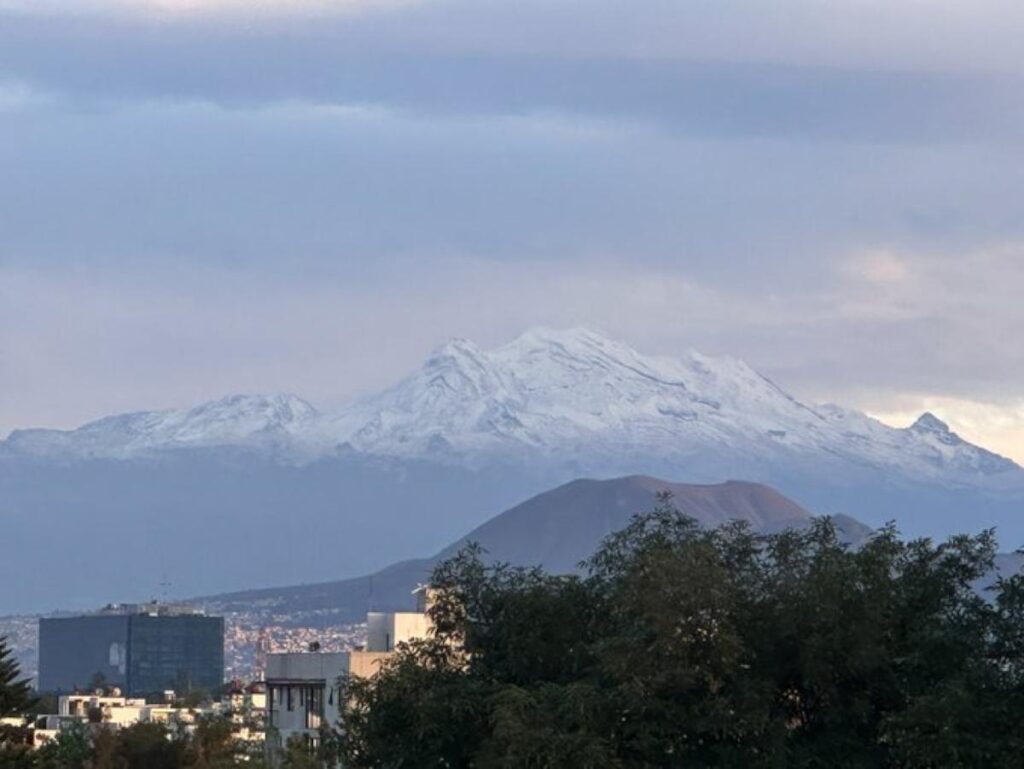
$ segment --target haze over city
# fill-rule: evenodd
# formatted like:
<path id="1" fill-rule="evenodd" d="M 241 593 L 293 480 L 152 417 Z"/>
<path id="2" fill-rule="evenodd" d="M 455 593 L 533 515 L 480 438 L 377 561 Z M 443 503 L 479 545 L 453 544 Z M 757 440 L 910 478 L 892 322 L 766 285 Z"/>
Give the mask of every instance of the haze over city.
<path id="1" fill-rule="evenodd" d="M 1020 461 L 1024 456 L 1024 353 L 1016 338 L 1023 323 L 1022 192 L 1019 31 L 1024 10 L 1011 2 L 696 2 L 267 2 L 2 0 L 0 12 L 0 434 L 26 427 L 71 427 L 116 412 L 188 406 L 235 392 L 292 392 L 328 409 L 392 383 L 450 337 L 469 337 L 490 348 L 536 325 L 594 328 L 650 354 L 678 355 L 690 348 L 742 358 L 807 402 L 841 402 L 903 427 L 930 409 L 966 438 Z"/>

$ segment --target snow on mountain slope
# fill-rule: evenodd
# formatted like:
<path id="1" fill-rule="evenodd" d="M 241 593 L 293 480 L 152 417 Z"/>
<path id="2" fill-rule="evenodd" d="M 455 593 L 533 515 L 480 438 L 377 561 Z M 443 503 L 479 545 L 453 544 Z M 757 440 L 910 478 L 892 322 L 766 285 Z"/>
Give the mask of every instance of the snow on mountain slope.
<path id="1" fill-rule="evenodd" d="M 420 371 L 388 391 L 355 407 L 339 424 L 360 424 L 349 440 L 358 450 L 395 455 L 412 455 L 445 449 L 455 453 L 529 450 L 563 453 L 567 448 L 586 453 L 601 449 L 593 440 L 604 441 L 612 451 L 672 448 L 673 453 L 710 444 L 739 449 L 749 442 L 750 429 L 762 434 L 808 411 L 741 362 L 728 359 L 713 359 L 694 354 L 682 360 L 641 356 L 628 347 L 586 331 L 558 332 L 535 330 L 488 354 L 466 340 L 455 340 L 434 353 Z"/>
<path id="2" fill-rule="evenodd" d="M 189 447 L 223 446 L 266 447 L 290 443 L 317 418 L 317 411 L 306 401 L 291 395 L 258 396 L 234 395 L 189 409 L 130 413 L 103 418 L 71 431 L 35 429 L 14 431 L 4 444 L 9 451 L 40 456 L 55 455 L 88 458 L 128 458 L 153 451 Z"/>
<path id="3" fill-rule="evenodd" d="M 455 340 L 436 351 L 419 371 L 387 391 L 354 406 L 329 422 L 331 432 L 362 452 L 392 456 L 422 456 L 476 463 L 495 456 L 574 461 L 584 470 L 614 472 L 635 469 L 654 458 L 660 463 L 723 462 L 739 470 L 749 465 L 809 462 L 893 470 L 919 481 L 968 484 L 1001 475 L 1023 475 L 1014 463 L 963 441 L 930 414 L 909 429 L 891 428 L 861 413 L 834 406 L 812 407 L 802 404 L 740 360 L 690 353 L 680 358 L 645 356 L 622 344 L 584 330 L 556 331 L 541 329 L 528 332 L 504 347 L 486 353 L 466 340 Z"/>
<path id="4" fill-rule="evenodd" d="M 905 430 L 889 427 L 861 413 L 834 406 L 804 406 L 740 360 L 690 353 L 678 358 L 648 356 L 589 331 L 536 329 L 497 349 L 485 352 L 467 340 L 454 340 L 435 351 L 418 371 L 389 389 L 328 415 L 293 396 L 229 398 L 186 411 L 139 413 L 107 418 L 72 431 L 18 431 L 5 442 L 5 450 L 38 455 L 129 457 L 179 447 L 212 446 L 273 447 L 280 456 L 299 462 L 340 450 L 394 458 L 421 458 L 473 467 L 493 462 L 568 464 L 590 473 L 654 471 L 670 466 L 711 468 L 722 477 L 742 477 L 753 468 L 809 468 L 824 472 L 864 470 L 942 485 L 1024 488 L 1024 471 L 1011 461 L 963 441 L 930 413 Z"/>

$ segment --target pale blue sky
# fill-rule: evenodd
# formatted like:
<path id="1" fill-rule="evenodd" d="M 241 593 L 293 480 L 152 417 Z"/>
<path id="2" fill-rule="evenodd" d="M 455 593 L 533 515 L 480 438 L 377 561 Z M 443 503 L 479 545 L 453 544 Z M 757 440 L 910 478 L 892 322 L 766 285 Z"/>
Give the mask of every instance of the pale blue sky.
<path id="1" fill-rule="evenodd" d="M 325 405 L 392 381 L 448 335 L 497 344 L 532 325 L 590 325 L 654 353 L 692 348 L 742 356 L 802 397 L 858 405 L 897 422 L 928 406 L 973 437 L 1024 460 L 1024 302 L 1024 156 L 1024 62 L 1015 51 L 1024 28 L 1024 8 L 1006 1 L 668 0 L 373 0 L 243 3 L 230 0 L 0 0 L 0 431 L 33 425 L 70 426 L 113 411 L 183 405 L 228 392 L 291 390 Z"/>

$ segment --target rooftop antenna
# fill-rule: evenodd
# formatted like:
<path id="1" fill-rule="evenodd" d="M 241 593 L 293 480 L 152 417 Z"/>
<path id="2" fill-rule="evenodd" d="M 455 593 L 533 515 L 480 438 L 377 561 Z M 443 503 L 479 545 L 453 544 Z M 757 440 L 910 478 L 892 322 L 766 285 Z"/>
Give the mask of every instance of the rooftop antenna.
<path id="1" fill-rule="evenodd" d="M 171 587 L 171 583 L 168 576 L 165 562 L 162 562 L 161 567 L 161 580 L 159 584 L 160 592 L 160 603 L 167 604 L 168 600 L 169 591 Z"/>

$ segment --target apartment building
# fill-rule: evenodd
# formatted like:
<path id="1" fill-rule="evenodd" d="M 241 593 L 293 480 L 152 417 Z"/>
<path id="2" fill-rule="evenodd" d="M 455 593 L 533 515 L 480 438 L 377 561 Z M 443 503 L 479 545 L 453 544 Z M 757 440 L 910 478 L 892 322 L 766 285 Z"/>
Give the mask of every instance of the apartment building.
<path id="1" fill-rule="evenodd" d="M 367 615 L 367 642 L 365 648 L 346 652 L 325 652 L 273 653 L 268 655 L 266 675 L 267 697 L 267 745 L 272 757 L 279 753 L 291 738 L 298 736 L 312 748 L 319 743 L 321 726 L 335 726 L 343 710 L 339 682 L 346 677 L 368 677 L 374 675 L 400 644 L 427 637 L 430 630 L 429 617 L 426 613 L 428 593 L 423 587 L 416 591 L 418 612 L 372 612 Z"/>

